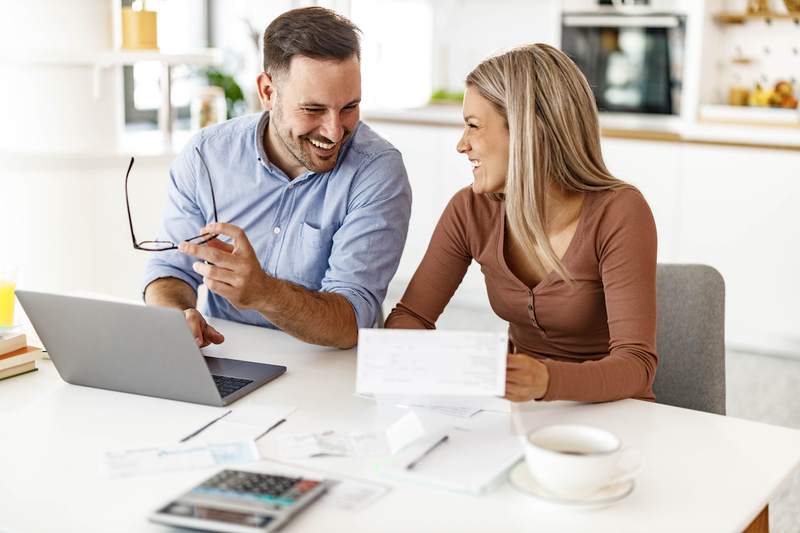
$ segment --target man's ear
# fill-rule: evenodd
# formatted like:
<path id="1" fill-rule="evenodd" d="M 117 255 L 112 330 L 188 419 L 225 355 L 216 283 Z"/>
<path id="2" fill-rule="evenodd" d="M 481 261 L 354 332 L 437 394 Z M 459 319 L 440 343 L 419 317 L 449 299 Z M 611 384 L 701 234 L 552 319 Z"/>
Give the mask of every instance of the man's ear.
<path id="1" fill-rule="evenodd" d="M 275 84 L 272 77 L 267 73 L 262 71 L 257 78 L 257 87 L 259 99 L 261 103 L 262 110 L 271 111 L 275 103 Z"/>

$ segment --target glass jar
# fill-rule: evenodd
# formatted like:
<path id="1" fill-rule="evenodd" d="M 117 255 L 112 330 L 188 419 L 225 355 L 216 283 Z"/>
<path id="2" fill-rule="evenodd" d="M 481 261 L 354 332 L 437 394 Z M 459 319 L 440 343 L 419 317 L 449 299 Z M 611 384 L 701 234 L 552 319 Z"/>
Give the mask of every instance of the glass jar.
<path id="1" fill-rule="evenodd" d="M 227 116 L 227 109 L 225 95 L 222 88 L 215 86 L 207 86 L 198 88 L 192 98 L 190 107 L 191 117 L 191 129 L 195 131 L 211 125 L 218 124 L 226 120 Z"/>

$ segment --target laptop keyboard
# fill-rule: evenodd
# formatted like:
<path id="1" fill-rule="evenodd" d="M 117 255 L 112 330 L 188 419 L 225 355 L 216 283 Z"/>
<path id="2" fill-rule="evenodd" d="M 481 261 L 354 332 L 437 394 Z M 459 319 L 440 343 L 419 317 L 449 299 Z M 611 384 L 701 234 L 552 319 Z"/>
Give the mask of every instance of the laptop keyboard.
<path id="1" fill-rule="evenodd" d="M 224 398 L 242 388 L 253 382 L 253 380 L 217 375 L 212 375 L 216 386 L 222 398 Z"/>

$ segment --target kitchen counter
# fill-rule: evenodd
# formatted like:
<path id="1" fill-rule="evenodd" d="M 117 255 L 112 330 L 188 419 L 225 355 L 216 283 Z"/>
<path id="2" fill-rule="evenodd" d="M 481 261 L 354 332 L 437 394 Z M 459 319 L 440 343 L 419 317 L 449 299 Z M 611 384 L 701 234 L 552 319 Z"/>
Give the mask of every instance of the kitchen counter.
<path id="1" fill-rule="evenodd" d="M 613 114 L 601 113 L 600 118 L 601 131 L 604 137 L 729 146 L 738 146 L 800 151 L 800 127 L 782 126 L 773 127 L 727 124 L 719 124 L 707 122 L 688 122 L 676 117 L 667 117 L 627 114 Z M 386 122 L 390 123 L 437 127 L 452 127 L 461 128 L 463 124 L 460 106 L 443 104 L 410 109 L 402 109 L 366 110 L 362 112 L 362 119 L 367 122 Z"/>

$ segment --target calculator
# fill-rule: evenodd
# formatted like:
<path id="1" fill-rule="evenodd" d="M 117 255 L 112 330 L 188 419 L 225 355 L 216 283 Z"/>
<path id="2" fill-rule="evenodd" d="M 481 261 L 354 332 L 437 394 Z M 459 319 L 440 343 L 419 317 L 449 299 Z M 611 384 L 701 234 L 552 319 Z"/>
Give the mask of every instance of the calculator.
<path id="1" fill-rule="evenodd" d="M 226 533 L 260 533 L 277 531 L 305 507 L 325 492 L 335 482 L 307 478 L 225 469 L 206 480 L 178 498 L 162 506 L 148 517 L 150 521 L 172 526 Z"/>

